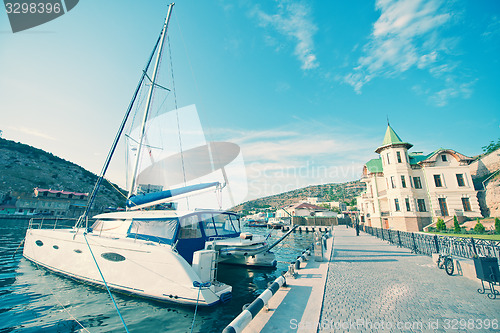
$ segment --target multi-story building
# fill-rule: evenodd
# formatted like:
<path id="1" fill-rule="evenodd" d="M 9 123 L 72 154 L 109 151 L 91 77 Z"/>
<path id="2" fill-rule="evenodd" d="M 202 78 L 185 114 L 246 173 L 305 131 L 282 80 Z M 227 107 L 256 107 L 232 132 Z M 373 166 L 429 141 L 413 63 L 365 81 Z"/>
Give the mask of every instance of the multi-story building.
<path id="1" fill-rule="evenodd" d="M 35 188 L 33 194 L 29 195 L 20 195 L 16 202 L 16 214 L 32 215 L 37 214 L 44 214 L 56 216 L 75 217 L 80 216 L 84 210 L 87 203 L 88 193 L 82 193 L 47 189 Z"/>
<path id="2" fill-rule="evenodd" d="M 365 225 L 407 231 L 418 231 L 442 218 L 449 225 L 455 215 L 460 221 L 481 216 L 476 193 L 473 184 L 469 168 L 472 159 L 459 153 L 452 149 L 440 148 L 427 155 L 420 152 L 407 152 L 414 145 L 402 141 L 390 125 L 388 125 L 382 145 L 375 150 L 380 156 L 367 162 L 364 166 L 361 181 L 366 183 L 367 187 L 366 191 L 359 196 L 357 201 L 361 220 Z"/>

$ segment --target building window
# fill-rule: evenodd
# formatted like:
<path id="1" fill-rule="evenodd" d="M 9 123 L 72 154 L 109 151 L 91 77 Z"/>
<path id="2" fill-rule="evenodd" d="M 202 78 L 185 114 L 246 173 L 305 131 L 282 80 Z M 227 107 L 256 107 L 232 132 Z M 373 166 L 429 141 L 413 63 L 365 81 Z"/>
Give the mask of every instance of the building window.
<path id="1" fill-rule="evenodd" d="M 461 198 L 464 211 L 470 212 L 471 210 L 471 208 L 469 198 L 468 198 L 462 197 L 464 198 Z"/>
<path id="2" fill-rule="evenodd" d="M 405 198 L 406 209 L 407 211 L 411 211 L 410 203 L 409 198 Z"/>
<path id="3" fill-rule="evenodd" d="M 406 184 L 405 177 L 403 174 L 401 177 L 402 187 L 405 188 L 406 188 Z"/>
<path id="4" fill-rule="evenodd" d="M 387 156 L 387 163 L 390 164 L 390 155 L 388 152 L 386 156 Z"/>
<path id="5" fill-rule="evenodd" d="M 426 212 L 425 199 L 417 199 L 417 204 L 419 213 L 420 212 Z"/>
<path id="6" fill-rule="evenodd" d="M 438 198 L 438 201 L 441 213 L 441 216 L 449 216 L 447 207 L 446 198 Z"/>
<path id="7" fill-rule="evenodd" d="M 58 197 L 61 197 L 61 193 L 57 193 L 56 196 L 56 197 L 60 198 Z"/>
<path id="8" fill-rule="evenodd" d="M 441 154 L 441 158 L 443 162 L 447 162 L 447 157 L 444 153 L 442 156 Z"/>
<path id="9" fill-rule="evenodd" d="M 395 181 L 394 180 L 394 176 L 391 176 L 390 180 L 391 178 L 391 184 L 392 188 L 396 188 Z"/>
<path id="10" fill-rule="evenodd" d="M 398 163 L 402 163 L 401 154 L 398 150 L 396 153 L 397 153 L 397 161 Z"/>
<path id="11" fill-rule="evenodd" d="M 438 187 L 442 187 L 441 175 L 434 175 L 435 186 Z"/>
<path id="12" fill-rule="evenodd" d="M 456 174 L 456 175 L 458 186 L 462 187 L 466 185 L 465 184 L 463 174 Z"/>
<path id="13" fill-rule="evenodd" d="M 395 209 L 396 211 L 400 211 L 399 201 L 398 199 L 394 199 L 395 205 Z"/>
<path id="14" fill-rule="evenodd" d="M 420 177 L 413 177 L 413 181 L 415 189 L 422 189 L 422 187 Z"/>

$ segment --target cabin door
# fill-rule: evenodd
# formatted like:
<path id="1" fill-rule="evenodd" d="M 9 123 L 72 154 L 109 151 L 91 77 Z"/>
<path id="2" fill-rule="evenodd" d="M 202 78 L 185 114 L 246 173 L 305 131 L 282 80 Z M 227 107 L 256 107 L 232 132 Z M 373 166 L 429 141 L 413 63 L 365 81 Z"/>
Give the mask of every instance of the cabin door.
<path id="1" fill-rule="evenodd" d="M 192 215 L 185 217 L 181 218 L 180 223 L 180 227 L 178 232 L 176 249 L 179 254 L 191 265 L 193 260 L 193 255 L 195 251 L 201 250 L 205 248 L 205 241 L 202 235 L 199 220 L 199 215 Z"/>

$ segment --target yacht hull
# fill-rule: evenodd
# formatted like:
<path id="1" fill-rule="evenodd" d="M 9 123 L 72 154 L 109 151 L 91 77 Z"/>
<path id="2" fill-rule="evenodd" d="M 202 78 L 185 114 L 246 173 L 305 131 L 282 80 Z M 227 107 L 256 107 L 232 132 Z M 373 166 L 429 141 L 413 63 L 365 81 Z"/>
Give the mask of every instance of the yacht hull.
<path id="1" fill-rule="evenodd" d="M 38 265 L 62 275 L 97 285 L 105 286 L 98 269 L 100 269 L 109 287 L 117 291 L 155 300 L 185 304 L 214 305 L 229 297 L 233 287 L 215 281 L 209 288 L 202 288 L 198 296 L 198 288 L 193 286 L 194 281 L 203 282 L 193 269 L 179 254 L 172 250 L 170 245 L 136 239 L 111 237 L 104 237 L 91 233 L 84 235 L 81 231 L 77 233 L 72 229 L 28 229 L 23 252 L 24 257 Z"/>

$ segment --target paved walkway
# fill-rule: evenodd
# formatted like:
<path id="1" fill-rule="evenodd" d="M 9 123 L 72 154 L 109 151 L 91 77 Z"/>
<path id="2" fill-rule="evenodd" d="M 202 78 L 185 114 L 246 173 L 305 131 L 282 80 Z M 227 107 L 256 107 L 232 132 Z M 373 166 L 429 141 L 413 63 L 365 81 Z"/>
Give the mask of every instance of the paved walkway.
<path id="1" fill-rule="evenodd" d="M 493 300 L 477 293 L 479 283 L 460 276 L 449 276 L 442 270 L 437 269 L 430 257 L 412 254 L 408 249 L 402 249 L 362 232 L 358 238 L 352 228 L 347 229 L 343 226 L 335 227 L 333 254 L 329 267 L 320 319 L 319 332 L 368 332 L 372 331 L 399 332 L 471 332 L 500 331 L 500 299 Z M 310 325 L 313 323 L 299 323 L 299 325 Z"/>
<path id="2" fill-rule="evenodd" d="M 314 255 L 309 256 L 307 261 L 301 264 L 301 269 L 297 271 L 297 278 L 287 277 L 287 286 L 280 288 L 268 303 L 268 310 L 261 310 L 258 314 L 243 331 L 243 333 L 269 333 L 288 332 L 307 333 L 316 331 L 317 324 L 320 320 L 322 302 L 326 281 L 331 251 L 327 251 L 325 261 L 319 262 L 313 260 Z M 328 238 L 327 243 L 328 249 L 332 249 L 332 244 L 333 238 Z M 299 323 L 313 323 L 313 326 L 303 326 L 299 327 Z"/>

